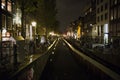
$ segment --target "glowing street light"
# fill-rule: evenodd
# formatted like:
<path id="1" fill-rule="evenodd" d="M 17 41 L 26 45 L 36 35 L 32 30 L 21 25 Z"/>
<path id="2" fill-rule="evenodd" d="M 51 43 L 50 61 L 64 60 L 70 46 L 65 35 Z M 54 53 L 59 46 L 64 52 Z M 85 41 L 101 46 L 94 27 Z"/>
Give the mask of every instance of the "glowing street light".
<path id="1" fill-rule="evenodd" d="M 36 34 L 36 26 L 37 24 L 34 20 L 32 23 L 31 21 L 30 30 L 30 38 L 32 41 L 33 37 L 33 28 L 31 27 L 35 27 L 35 36 Z"/>
<path id="2" fill-rule="evenodd" d="M 30 24 L 33 24 L 31 25 L 35 27 L 37 23 L 34 21 Z"/>
<path id="3" fill-rule="evenodd" d="M 34 28 L 35 26 L 35 36 L 36 34 L 36 27 L 37 23 L 34 21 L 31 23 Z"/>

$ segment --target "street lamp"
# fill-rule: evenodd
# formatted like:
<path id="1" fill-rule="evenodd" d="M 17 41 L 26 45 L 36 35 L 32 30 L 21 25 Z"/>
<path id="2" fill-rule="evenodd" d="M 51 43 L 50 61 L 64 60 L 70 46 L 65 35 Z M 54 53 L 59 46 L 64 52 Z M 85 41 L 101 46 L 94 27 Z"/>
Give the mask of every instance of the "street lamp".
<path id="1" fill-rule="evenodd" d="M 36 36 L 36 24 L 37 24 L 34 20 L 32 23 L 31 21 L 30 30 L 30 40 L 34 39 L 33 38 L 33 27 L 35 27 L 35 31 L 34 32 Z"/>
<path id="2" fill-rule="evenodd" d="M 32 27 L 34 27 L 34 37 L 36 34 L 36 27 L 37 23 L 34 21 L 30 24 L 32 24 Z"/>
<path id="3" fill-rule="evenodd" d="M 36 26 L 37 23 L 34 21 L 30 24 L 32 24 L 32 26 Z"/>

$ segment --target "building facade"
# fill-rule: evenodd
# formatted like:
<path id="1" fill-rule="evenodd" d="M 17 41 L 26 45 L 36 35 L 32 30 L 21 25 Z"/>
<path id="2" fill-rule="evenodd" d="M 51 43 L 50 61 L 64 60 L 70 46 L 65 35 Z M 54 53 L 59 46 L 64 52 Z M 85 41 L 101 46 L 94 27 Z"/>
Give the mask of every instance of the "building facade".
<path id="1" fill-rule="evenodd" d="M 99 42 L 102 43 L 107 44 L 108 43 L 109 29 L 109 11 L 110 13 L 109 9 L 110 11 L 109 6 L 109 0 L 97 0 L 96 3 L 96 23 L 97 35 L 99 39 Z"/>
<path id="2" fill-rule="evenodd" d="M 81 27 L 84 28 L 81 30 L 85 33 L 83 34 L 92 38 L 96 35 L 95 34 L 93 30 L 95 28 L 96 20 L 96 5 L 94 5 L 96 2 L 96 0 L 91 0 L 90 4 L 88 4 L 88 5 L 85 9 L 84 14 L 85 14 L 83 22 L 84 26 L 85 27 Z M 93 35 L 93 33 L 94 33 L 94 34 Z"/>
<path id="3" fill-rule="evenodd" d="M 1 32 L 2 34 L 2 30 L 5 29 L 10 32 L 12 31 L 12 26 L 13 16 L 12 11 L 13 13 L 13 6 L 14 4 L 12 0 L 0 0 L 0 26 Z"/>
<path id="4" fill-rule="evenodd" d="M 109 30 L 110 34 L 110 39 L 112 40 L 113 37 L 119 37 L 120 35 L 120 0 L 110 0 L 110 26 Z"/>

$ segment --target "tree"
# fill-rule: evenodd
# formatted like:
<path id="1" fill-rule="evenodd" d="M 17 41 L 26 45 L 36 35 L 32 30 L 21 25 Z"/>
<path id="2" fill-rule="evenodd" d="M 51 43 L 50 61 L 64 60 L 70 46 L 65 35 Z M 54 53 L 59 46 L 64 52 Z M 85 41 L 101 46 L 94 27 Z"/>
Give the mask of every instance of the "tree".
<path id="1" fill-rule="evenodd" d="M 46 28 L 46 34 L 47 36 L 47 32 L 50 30 L 55 30 L 56 27 L 54 26 L 58 26 L 58 21 L 56 19 L 57 10 L 56 7 L 56 0 L 40 0 L 38 1 L 37 2 L 37 7 L 38 7 L 36 11 L 35 12 L 37 13 L 33 13 L 40 25 Z"/>
<path id="2" fill-rule="evenodd" d="M 30 18 L 33 19 L 37 22 L 37 28 L 41 28 L 42 27 L 46 28 L 46 36 L 49 29 L 50 30 L 54 30 L 58 27 L 55 26 L 58 26 L 58 21 L 56 19 L 57 10 L 56 7 L 56 0 L 18 0 L 19 3 L 21 8 L 22 14 L 22 29 L 21 27 L 22 31 L 22 36 L 26 37 L 25 36 L 25 28 L 26 16 L 32 17 Z"/>
<path id="3" fill-rule="evenodd" d="M 36 5 L 34 3 L 37 1 L 35 0 L 18 0 L 16 1 L 17 5 L 17 8 L 18 6 L 21 10 L 22 14 L 21 21 L 22 21 L 21 28 L 21 33 L 24 38 L 25 38 L 26 35 L 25 34 L 26 22 L 27 18 L 26 20 L 26 15 L 30 15 L 30 13 L 35 11 L 36 9 Z"/>

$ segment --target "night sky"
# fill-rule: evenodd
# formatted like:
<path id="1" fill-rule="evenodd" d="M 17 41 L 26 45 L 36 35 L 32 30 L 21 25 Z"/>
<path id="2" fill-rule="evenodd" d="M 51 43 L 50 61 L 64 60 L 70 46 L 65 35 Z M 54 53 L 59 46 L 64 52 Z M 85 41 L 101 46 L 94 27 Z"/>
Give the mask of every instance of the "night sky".
<path id="1" fill-rule="evenodd" d="M 63 32 L 66 28 L 68 24 L 69 26 L 69 23 L 73 21 L 78 19 L 79 16 L 83 15 L 83 8 L 87 5 L 88 1 L 91 1 L 89 0 L 57 0 L 57 10 L 58 8 L 57 20 L 60 21 L 60 31 L 62 31 Z"/>

